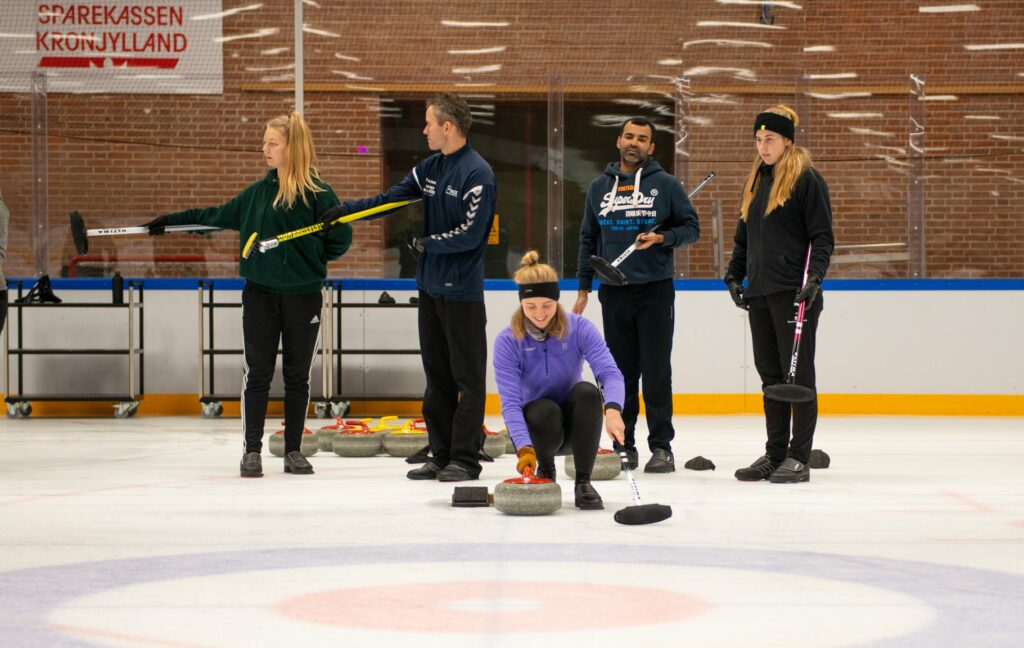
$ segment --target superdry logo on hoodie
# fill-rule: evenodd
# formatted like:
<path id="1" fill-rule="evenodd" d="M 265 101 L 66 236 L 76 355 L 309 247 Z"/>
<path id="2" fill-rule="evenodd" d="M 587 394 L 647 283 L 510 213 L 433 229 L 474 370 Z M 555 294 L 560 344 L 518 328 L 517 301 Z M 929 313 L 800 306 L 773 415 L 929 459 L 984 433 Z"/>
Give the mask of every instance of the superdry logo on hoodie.
<path id="1" fill-rule="evenodd" d="M 612 212 L 626 211 L 625 216 L 630 217 L 655 217 L 654 205 L 657 193 L 657 189 L 652 189 L 650 196 L 645 195 L 642 191 L 636 190 L 628 186 L 614 189 L 603 196 L 600 205 L 601 209 L 598 215 L 603 217 Z M 629 195 L 615 195 L 617 192 L 630 191 Z"/>

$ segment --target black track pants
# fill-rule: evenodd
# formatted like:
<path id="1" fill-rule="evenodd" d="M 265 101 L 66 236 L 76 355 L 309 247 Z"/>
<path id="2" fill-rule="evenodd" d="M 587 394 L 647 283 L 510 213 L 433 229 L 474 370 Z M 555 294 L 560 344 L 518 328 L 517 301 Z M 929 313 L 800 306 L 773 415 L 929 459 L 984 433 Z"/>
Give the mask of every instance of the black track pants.
<path id="1" fill-rule="evenodd" d="M 577 473 L 591 475 L 597 455 L 603 423 L 602 396 L 596 385 L 588 382 L 579 382 L 571 391 L 567 402 L 562 406 L 550 399 L 538 399 L 527 404 L 524 408 L 525 419 L 538 460 L 538 464 L 543 467 L 553 467 L 555 455 L 565 455 L 571 447 Z"/>
<path id="2" fill-rule="evenodd" d="M 261 451 L 270 386 L 275 369 L 278 346 L 282 348 L 282 369 L 285 391 L 285 452 L 299 451 L 309 399 L 309 379 L 312 360 L 318 346 L 322 303 L 321 293 L 299 294 L 272 293 L 247 283 L 243 291 L 244 373 L 242 387 L 242 418 L 246 452 L 257 452 Z"/>
<path id="3" fill-rule="evenodd" d="M 483 437 L 482 430 L 485 410 L 487 349 L 485 305 L 482 301 L 456 301 L 433 297 L 420 290 L 419 295 L 418 322 L 422 361 L 427 383 L 423 401 L 423 412 L 434 462 L 442 468 L 451 462 L 462 465 L 474 476 L 481 471 L 479 455 Z"/>
<path id="4" fill-rule="evenodd" d="M 0 290 L 0 331 L 2 331 L 7 316 L 8 308 L 8 290 Z"/>
<path id="5" fill-rule="evenodd" d="M 656 282 L 618 287 L 602 284 L 599 290 L 605 338 L 612 355 L 625 379 L 625 401 L 622 414 L 625 424 L 626 447 L 635 448 L 635 426 L 639 412 L 639 390 L 641 381 L 649 431 L 648 444 L 650 451 L 658 448 L 669 450 L 675 434 L 672 422 L 672 380 L 671 357 L 673 341 L 675 290 L 671 279 Z"/>
<path id="6" fill-rule="evenodd" d="M 785 382 L 791 359 L 796 310 L 793 302 L 794 292 L 788 291 L 750 299 L 749 320 L 752 338 L 755 365 L 764 387 Z M 766 454 L 775 461 L 780 461 L 789 456 L 805 464 L 809 461 L 817 417 L 817 400 L 791 404 L 763 397 L 767 433 Z M 816 382 L 814 362 L 816 332 L 819 316 L 823 308 L 823 293 L 820 293 L 807 311 L 801 337 L 795 383 L 816 390 Z"/>

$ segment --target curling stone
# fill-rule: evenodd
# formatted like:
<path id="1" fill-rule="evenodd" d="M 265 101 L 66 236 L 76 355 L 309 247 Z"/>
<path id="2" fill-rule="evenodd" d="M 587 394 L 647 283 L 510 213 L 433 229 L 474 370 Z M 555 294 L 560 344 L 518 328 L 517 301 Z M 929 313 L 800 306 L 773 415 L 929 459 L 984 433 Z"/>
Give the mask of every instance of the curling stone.
<path id="1" fill-rule="evenodd" d="M 507 431 L 497 432 L 489 431 L 485 425 L 483 428 L 484 435 L 483 450 L 490 458 L 496 458 L 505 453 Z"/>
<path id="2" fill-rule="evenodd" d="M 337 417 L 334 424 L 319 428 L 316 432 L 320 451 L 331 451 L 333 448 L 333 441 L 336 434 L 342 429 L 346 427 L 345 420 L 341 417 Z"/>
<path id="3" fill-rule="evenodd" d="M 429 444 L 425 423 L 422 419 L 414 419 L 406 424 L 402 429 L 390 431 L 383 438 L 383 448 L 385 453 L 394 457 L 408 457 L 414 455 Z"/>
<path id="4" fill-rule="evenodd" d="M 405 429 L 406 425 L 397 424 L 398 416 L 384 416 L 379 419 L 375 425 L 371 425 L 373 419 L 362 419 L 369 427 L 370 431 L 382 438 L 391 432 Z"/>
<path id="5" fill-rule="evenodd" d="M 311 430 L 304 428 L 301 440 L 300 452 L 303 456 L 308 457 L 315 455 L 319 450 L 319 442 L 317 437 Z M 279 457 L 283 457 L 285 445 L 284 434 L 283 428 L 271 435 L 269 442 L 269 449 L 272 454 Z"/>
<path id="6" fill-rule="evenodd" d="M 533 477 L 531 472 L 528 468 L 523 477 L 508 479 L 496 485 L 494 493 L 494 504 L 497 509 L 505 514 L 526 516 L 551 514 L 561 507 L 562 495 L 560 486 L 552 480 Z"/>
<path id="7" fill-rule="evenodd" d="M 370 457 L 379 454 L 382 448 L 382 438 L 374 432 L 370 431 L 363 421 L 345 421 L 342 427 L 337 430 L 332 442 L 332 449 L 337 455 L 345 457 Z"/>
<path id="8" fill-rule="evenodd" d="M 595 481 L 600 480 L 610 480 L 616 478 L 621 472 L 621 462 L 618 454 L 611 450 L 605 449 L 599 449 L 596 458 L 592 474 L 591 479 Z M 576 474 L 574 456 L 570 454 L 565 457 L 564 464 L 564 470 L 567 477 L 574 478 Z"/>

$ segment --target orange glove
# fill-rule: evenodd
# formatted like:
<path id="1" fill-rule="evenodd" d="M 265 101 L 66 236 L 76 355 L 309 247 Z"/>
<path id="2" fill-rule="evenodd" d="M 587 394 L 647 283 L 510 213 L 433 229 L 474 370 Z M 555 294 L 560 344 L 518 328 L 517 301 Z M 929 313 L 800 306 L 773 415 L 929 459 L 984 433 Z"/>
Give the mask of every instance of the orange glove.
<path id="1" fill-rule="evenodd" d="M 528 445 L 519 449 L 517 453 L 518 458 L 517 467 L 517 471 L 522 475 L 528 466 L 535 474 L 537 467 L 537 460 L 534 448 Z"/>

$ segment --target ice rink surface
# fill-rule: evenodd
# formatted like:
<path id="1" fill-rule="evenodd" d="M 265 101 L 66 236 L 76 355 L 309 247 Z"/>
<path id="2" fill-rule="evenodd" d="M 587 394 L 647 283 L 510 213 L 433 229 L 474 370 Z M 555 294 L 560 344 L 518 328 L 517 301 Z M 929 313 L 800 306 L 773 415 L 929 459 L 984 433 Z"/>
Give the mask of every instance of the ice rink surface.
<path id="1" fill-rule="evenodd" d="M 166 418 L 0 420 L 0 646 L 224 647 L 245 646 L 501 647 L 804 646 L 1020 646 L 1024 644 L 1024 425 L 1020 418 L 821 417 L 815 445 L 832 455 L 831 468 L 813 471 L 810 484 L 738 483 L 731 473 L 763 453 L 762 419 L 756 416 L 676 417 L 678 473 L 637 476 L 643 501 L 671 505 L 675 516 L 660 524 L 637 527 L 617 525 L 611 515 L 632 502 L 626 478 L 596 483 L 607 510 L 581 512 L 572 507 L 572 487 L 558 461 L 564 506 L 547 517 L 510 517 L 491 509 L 450 507 L 453 484 L 408 481 L 405 460 L 387 457 L 351 459 L 321 452 L 311 458 L 316 475 L 290 476 L 264 447 L 264 479 L 238 478 L 241 440 L 238 419 Z M 506 455 L 485 466 L 480 486 L 514 476 L 515 461 Z M 684 471 L 681 463 L 698 454 L 717 463 L 717 471 Z"/>

